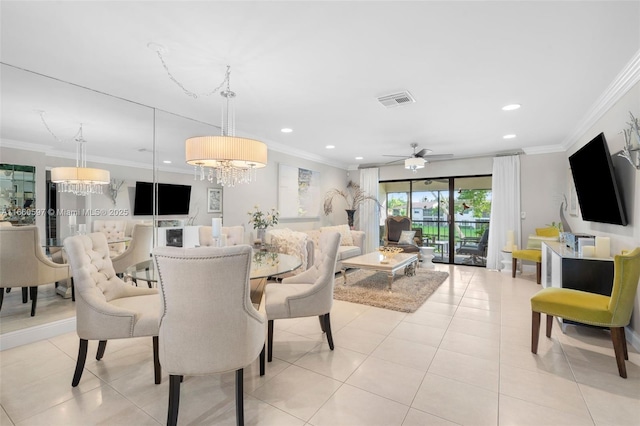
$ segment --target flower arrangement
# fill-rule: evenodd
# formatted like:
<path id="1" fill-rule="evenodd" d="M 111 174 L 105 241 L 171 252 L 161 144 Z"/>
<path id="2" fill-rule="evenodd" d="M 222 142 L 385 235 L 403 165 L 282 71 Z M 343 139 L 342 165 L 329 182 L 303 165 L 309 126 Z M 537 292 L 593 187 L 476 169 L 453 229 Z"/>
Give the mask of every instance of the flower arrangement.
<path id="1" fill-rule="evenodd" d="M 279 217 L 279 212 L 273 208 L 270 210 L 265 212 L 261 211 L 258 205 L 255 205 L 253 211 L 249 211 L 248 214 L 250 217 L 248 224 L 253 224 L 253 229 L 265 229 L 270 226 L 277 225 Z"/>

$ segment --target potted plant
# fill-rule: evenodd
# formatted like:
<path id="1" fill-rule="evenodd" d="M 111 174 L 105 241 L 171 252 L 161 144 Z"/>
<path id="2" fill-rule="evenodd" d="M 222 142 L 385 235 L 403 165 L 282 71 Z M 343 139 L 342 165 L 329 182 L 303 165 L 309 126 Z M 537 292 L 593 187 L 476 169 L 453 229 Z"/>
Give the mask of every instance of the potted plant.
<path id="1" fill-rule="evenodd" d="M 366 201 L 374 201 L 379 209 L 381 206 L 376 197 L 366 194 L 359 184 L 349 181 L 345 190 L 335 189 L 337 188 L 332 189 L 325 194 L 324 203 L 324 214 L 328 215 L 333 212 L 333 203 L 336 196 L 343 198 L 347 206 L 345 210 L 347 213 L 349 227 L 353 230 L 354 224 L 354 215 L 359 205 Z"/>
<path id="2" fill-rule="evenodd" d="M 257 235 L 257 239 L 261 240 L 262 243 L 264 243 L 266 230 L 269 226 L 275 226 L 278 222 L 279 217 L 279 213 L 274 207 L 269 211 L 262 212 L 259 206 L 255 205 L 253 210 L 248 212 L 248 214 L 250 217 L 249 224 L 253 224 L 254 229 L 256 229 Z"/>

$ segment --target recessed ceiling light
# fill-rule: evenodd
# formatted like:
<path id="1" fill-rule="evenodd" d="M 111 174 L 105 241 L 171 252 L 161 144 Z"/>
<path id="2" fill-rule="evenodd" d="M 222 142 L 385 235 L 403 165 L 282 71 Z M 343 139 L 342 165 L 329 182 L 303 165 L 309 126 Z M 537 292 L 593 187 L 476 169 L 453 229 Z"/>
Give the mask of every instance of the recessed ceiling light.
<path id="1" fill-rule="evenodd" d="M 329 149 L 333 149 L 336 147 L 333 145 L 326 145 L 326 147 L 324 148 Z"/>
<path id="2" fill-rule="evenodd" d="M 167 164 L 171 164 L 173 162 L 170 160 L 163 160 L 163 163 Z"/>
<path id="3" fill-rule="evenodd" d="M 291 133 L 293 130 L 290 128 L 282 128 L 281 131 L 283 133 Z"/>
<path id="4" fill-rule="evenodd" d="M 361 160 L 364 158 L 362 156 L 358 156 L 354 158 L 357 160 Z"/>
<path id="5" fill-rule="evenodd" d="M 503 139 L 511 139 L 516 138 L 516 135 L 514 134 L 508 134 L 503 136 Z"/>
<path id="6" fill-rule="evenodd" d="M 506 111 L 510 111 L 519 109 L 522 106 L 519 104 L 510 104 L 503 107 L 502 106 L 502 110 Z"/>

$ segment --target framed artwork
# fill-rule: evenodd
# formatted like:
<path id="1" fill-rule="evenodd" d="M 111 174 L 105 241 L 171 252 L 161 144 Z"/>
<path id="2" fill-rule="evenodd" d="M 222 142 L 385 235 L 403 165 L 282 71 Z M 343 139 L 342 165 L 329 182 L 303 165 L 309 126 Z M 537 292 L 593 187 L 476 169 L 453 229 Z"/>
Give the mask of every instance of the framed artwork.
<path id="1" fill-rule="evenodd" d="M 222 200 L 222 188 L 208 188 L 208 193 L 207 204 L 209 213 L 222 213 L 222 207 L 223 209 Z"/>
<path id="2" fill-rule="evenodd" d="M 569 203 L 569 214 L 572 216 L 578 216 L 577 207 L 577 198 L 575 189 L 573 185 L 573 183 L 570 184 Z"/>
<path id="3" fill-rule="evenodd" d="M 312 170 L 300 168 L 283 164 L 279 164 L 278 189 L 278 208 L 281 218 L 315 218 L 319 217 L 321 196 L 320 191 L 320 173 Z"/>

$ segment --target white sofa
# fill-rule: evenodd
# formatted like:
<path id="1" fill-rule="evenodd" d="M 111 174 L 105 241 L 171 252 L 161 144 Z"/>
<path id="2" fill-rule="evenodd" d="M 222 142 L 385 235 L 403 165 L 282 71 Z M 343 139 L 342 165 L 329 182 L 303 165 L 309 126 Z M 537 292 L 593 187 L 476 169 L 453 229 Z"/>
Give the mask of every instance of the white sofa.
<path id="1" fill-rule="evenodd" d="M 314 254 L 318 249 L 320 237 L 322 232 L 331 231 L 336 231 L 341 233 L 341 245 L 339 246 L 337 259 L 336 270 L 342 270 L 342 260 L 343 260 L 364 254 L 365 232 L 350 230 L 347 225 L 333 227 L 323 227 L 316 230 L 302 231 L 293 231 L 289 229 L 274 229 L 267 231 L 267 242 L 277 247 L 278 251 L 289 254 L 300 256 L 303 264 L 299 271 L 303 271 L 315 264 L 315 258 Z"/>

